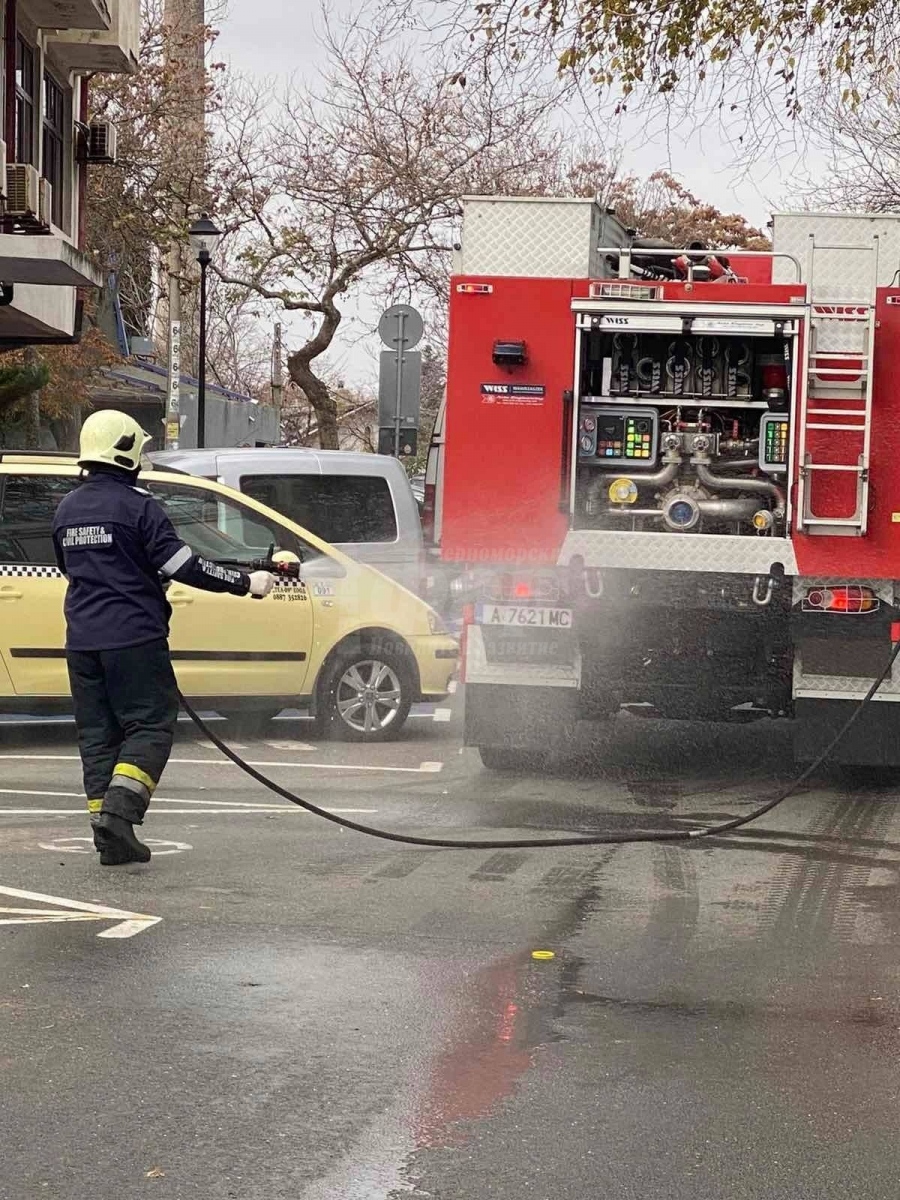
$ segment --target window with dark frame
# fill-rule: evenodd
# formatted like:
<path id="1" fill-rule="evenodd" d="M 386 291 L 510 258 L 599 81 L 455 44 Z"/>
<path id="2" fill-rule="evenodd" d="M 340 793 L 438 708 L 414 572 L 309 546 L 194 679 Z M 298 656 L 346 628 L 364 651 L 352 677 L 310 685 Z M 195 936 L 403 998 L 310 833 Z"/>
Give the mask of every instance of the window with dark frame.
<path id="1" fill-rule="evenodd" d="M 397 518 L 388 481 L 381 476 L 299 475 L 245 476 L 241 479 L 241 490 L 250 497 L 275 509 L 330 544 L 376 543 L 394 543 L 398 537 Z"/>
<path id="2" fill-rule="evenodd" d="M 263 515 L 216 493 L 185 485 L 163 484 L 148 480 L 150 491 L 163 507 L 182 540 L 195 552 L 211 560 L 231 559 L 246 562 L 267 556 L 270 547 L 295 553 L 306 563 L 319 556 L 319 552 L 282 525 L 271 522 Z"/>
<path id="3" fill-rule="evenodd" d="M 42 152 L 43 176 L 52 186 L 52 221 L 57 227 L 62 227 L 63 206 L 65 187 L 64 167 L 65 163 L 65 92 L 51 75 L 44 73 L 44 103 Z"/>
<path id="4" fill-rule="evenodd" d="M 15 102 L 16 142 L 14 153 L 14 162 L 34 164 L 34 109 L 35 105 L 34 84 L 34 50 L 20 35 L 17 39 L 16 50 Z"/>
<path id="5" fill-rule="evenodd" d="M 56 566 L 56 561 L 52 540 L 52 523 L 58 503 L 81 482 L 77 476 L 54 476 L 10 475 L 0 480 L 0 563 Z"/>

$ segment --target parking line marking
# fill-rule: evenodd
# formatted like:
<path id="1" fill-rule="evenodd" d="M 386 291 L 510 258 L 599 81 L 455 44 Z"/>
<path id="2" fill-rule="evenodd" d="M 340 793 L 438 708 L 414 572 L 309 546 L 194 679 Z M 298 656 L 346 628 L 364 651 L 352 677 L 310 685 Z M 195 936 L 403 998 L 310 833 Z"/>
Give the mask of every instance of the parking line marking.
<path id="1" fill-rule="evenodd" d="M 436 722 L 448 722 L 451 720 L 453 713 L 451 708 L 438 708 L 434 710 L 433 719 Z"/>
<path id="2" fill-rule="evenodd" d="M 291 751 L 296 752 L 310 752 L 316 749 L 314 745 L 298 741 L 285 741 L 281 742 L 271 741 L 266 741 L 265 745 L 275 750 Z M 228 744 L 233 748 L 233 743 Z"/>
<path id="3" fill-rule="evenodd" d="M 202 809 L 194 807 L 165 809 L 166 815 L 190 815 L 194 816 L 217 815 L 255 815 L 306 811 L 299 806 L 287 805 Z M 67 816 L 72 815 L 85 817 L 85 809 L 4 808 L 0 807 L 0 816 Z M 378 811 L 367 809 L 329 809 L 328 812 L 339 815 L 368 814 Z"/>
<path id="4" fill-rule="evenodd" d="M 212 815 L 306 811 L 299 806 L 287 803 L 269 804 L 257 802 L 198 800 L 158 797 L 154 797 L 153 804 L 182 805 L 187 807 L 163 810 L 169 814 Z M 0 815 L 85 815 L 85 807 L 71 808 L 0 807 Z M 15 789 L 0 789 L 0 794 L 24 796 L 23 795 L 84 800 L 80 793 Z M 325 810 L 336 815 L 368 815 L 377 814 L 379 810 L 372 808 L 329 808 Z"/>
<path id="5" fill-rule="evenodd" d="M 226 809 L 230 807 L 247 808 L 256 808 L 268 811 L 274 808 L 286 811 L 298 807 L 288 803 L 264 803 L 252 801 L 239 801 L 175 798 L 155 796 L 152 803 L 183 804 L 197 806 L 208 806 Z M 35 796 L 61 798 L 83 799 L 83 793 L 22 789 L 0 789 L 0 795 Z M 338 813 L 375 813 L 379 810 L 372 808 L 329 808 L 328 811 Z M 60 810 L 65 812 L 74 811 L 85 813 L 84 808 L 77 810 Z M 10 810 L 0 808 L 0 812 L 5 812 Z M 21 811 L 35 811 L 30 808 Z"/>
<path id="6" fill-rule="evenodd" d="M 298 768 L 316 770 L 331 770 L 365 772 L 400 773 L 436 773 L 442 771 L 443 763 L 425 762 L 416 767 L 380 766 L 375 765 L 257 761 L 248 761 L 248 765 L 258 768 Z M 39 761 L 79 761 L 79 755 L 49 755 L 1 754 L 0 760 Z M 170 758 L 169 765 L 186 765 L 235 766 L 228 759 L 222 758 L 199 759 Z"/>
<path id="7" fill-rule="evenodd" d="M 111 928 L 100 932 L 97 936 L 104 938 L 128 938 L 159 923 L 162 918 L 118 909 L 92 903 L 76 901 L 0 885 L 0 894 L 14 899 L 31 901 L 55 906 L 66 911 L 61 914 L 50 909 L 34 909 L 29 916 L 19 915 L 0 920 L 0 924 L 24 924 L 79 920 L 113 920 L 117 923 Z"/>

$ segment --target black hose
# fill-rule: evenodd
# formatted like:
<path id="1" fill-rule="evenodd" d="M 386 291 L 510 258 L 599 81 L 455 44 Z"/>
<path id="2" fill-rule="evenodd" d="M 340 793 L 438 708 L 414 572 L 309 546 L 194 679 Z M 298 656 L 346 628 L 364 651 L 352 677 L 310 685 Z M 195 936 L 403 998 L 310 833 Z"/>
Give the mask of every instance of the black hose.
<path id="1" fill-rule="evenodd" d="M 282 798 L 341 827 L 384 840 L 411 845 L 450 849 L 525 849 L 649 842 L 686 842 L 727 833 L 758 819 L 795 793 L 823 764 L 872 700 L 881 685 L 889 675 L 900 651 L 900 640 L 894 647 L 883 670 L 828 745 L 813 762 L 780 793 L 748 814 L 713 826 L 684 830 L 660 831 L 643 831 L 547 839 L 451 840 L 394 833 L 358 823 L 336 815 L 292 793 L 249 765 L 211 730 L 182 695 L 180 699 L 185 711 L 200 730 L 223 754 L 248 775 Z"/>

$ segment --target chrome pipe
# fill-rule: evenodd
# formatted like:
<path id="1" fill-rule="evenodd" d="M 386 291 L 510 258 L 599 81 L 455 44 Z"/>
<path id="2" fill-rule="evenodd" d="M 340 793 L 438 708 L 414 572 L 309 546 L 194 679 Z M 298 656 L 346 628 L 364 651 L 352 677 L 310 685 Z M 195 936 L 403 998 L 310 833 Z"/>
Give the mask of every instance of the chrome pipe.
<path id="1" fill-rule="evenodd" d="M 777 506 L 783 508 L 785 504 L 784 494 L 778 486 L 769 480 L 731 477 L 717 475 L 711 471 L 706 463 L 692 460 L 698 482 L 714 491 L 724 491 L 733 490 L 756 493 L 773 497 L 776 501 Z"/>

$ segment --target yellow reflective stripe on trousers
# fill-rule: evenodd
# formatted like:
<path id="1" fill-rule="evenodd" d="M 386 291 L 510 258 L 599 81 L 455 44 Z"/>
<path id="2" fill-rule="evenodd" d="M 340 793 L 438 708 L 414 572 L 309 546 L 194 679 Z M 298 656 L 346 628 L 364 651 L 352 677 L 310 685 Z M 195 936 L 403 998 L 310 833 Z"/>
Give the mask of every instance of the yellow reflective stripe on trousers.
<path id="1" fill-rule="evenodd" d="M 90 813 L 98 813 L 102 811 L 103 799 L 87 799 L 87 811 Z"/>
<path id="2" fill-rule="evenodd" d="M 131 779 L 141 784 L 152 794 L 156 787 L 156 781 L 147 773 L 134 765 L 126 763 L 118 763 L 114 770 L 114 778 L 117 775 Z"/>

